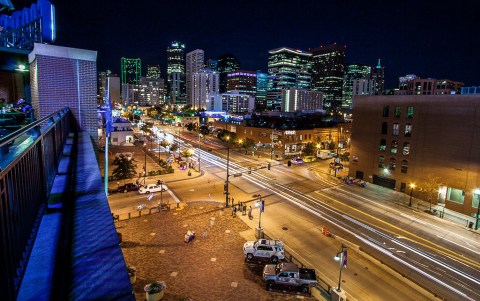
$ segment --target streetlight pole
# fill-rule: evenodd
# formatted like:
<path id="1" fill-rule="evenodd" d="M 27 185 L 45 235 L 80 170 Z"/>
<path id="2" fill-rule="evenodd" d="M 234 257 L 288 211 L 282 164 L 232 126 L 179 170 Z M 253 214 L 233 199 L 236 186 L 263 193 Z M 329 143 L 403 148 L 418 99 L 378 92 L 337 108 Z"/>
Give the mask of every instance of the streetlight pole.
<path id="1" fill-rule="evenodd" d="M 146 175 L 147 171 L 146 160 L 146 154 L 147 156 L 146 149 L 146 145 L 147 145 L 145 141 L 143 145 L 144 147 L 144 155 L 145 153 L 144 160 L 144 185 L 146 185 Z"/>
<path id="2" fill-rule="evenodd" d="M 254 197 L 258 197 L 258 199 L 257 203 L 260 209 L 259 217 L 259 221 L 258 228 L 261 229 L 261 218 L 263 210 L 263 207 L 261 203 L 262 202 L 261 197 L 261 195 L 259 194 L 255 195 L 252 196 Z"/>
<path id="3" fill-rule="evenodd" d="M 225 200 L 226 204 L 226 208 L 230 207 L 229 206 L 229 147 L 227 147 L 227 172 L 225 186 L 225 195 L 226 199 Z"/>
<path id="4" fill-rule="evenodd" d="M 478 230 L 479 226 L 480 210 L 480 197 L 478 200 L 477 212 L 476 216 L 475 229 L 476 230 Z"/>
<path id="5" fill-rule="evenodd" d="M 340 267 L 339 278 L 338 283 L 337 292 L 341 292 L 341 281 L 342 271 L 345 266 L 346 268 L 347 262 L 347 251 L 346 253 L 347 247 L 342 244 L 341 246 L 341 250 L 338 252 L 334 258 L 335 261 L 339 261 L 340 263 Z"/>
<path id="6" fill-rule="evenodd" d="M 410 185 L 409 185 L 411 189 L 410 195 L 409 206 L 410 208 L 412 205 L 412 199 L 413 189 L 415 188 L 415 184 L 414 183 L 410 183 Z"/>

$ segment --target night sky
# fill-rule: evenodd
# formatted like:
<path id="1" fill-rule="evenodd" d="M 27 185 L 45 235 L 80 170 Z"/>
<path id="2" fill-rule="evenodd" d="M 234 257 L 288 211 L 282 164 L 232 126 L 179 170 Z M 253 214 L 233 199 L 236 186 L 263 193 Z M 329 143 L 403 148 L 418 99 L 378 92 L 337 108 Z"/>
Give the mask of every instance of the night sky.
<path id="1" fill-rule="evenodd" d="M 407 74 L 415 74 L 421 77 L 444 78 L 464 82 L 467 86 L 480 84 L 480 0 L 463 1 L 367 0 L 332 1 L 312 0 L 296 1 L 228 0 L 218 1 L 204 0 L 200 1 L 120 0 L 84 0 L 78 1 L 50 0 L 56 6 L 57 20 L 57 45 L 94 50 L 98 51 L 98 71 L 109 69 L 118 74 L 121 57 L 141 58 L 143 64 L 160 64 L 165 78 L 166 60 L 166 49 L 171 41 L 178 40 L 186 44 L 186 53 L 198 48 L 205 50 L 205 59 L 213 58 L 226 53 L 233 53 L 240 61 L 242 69 L 267 71 L 268 50 L 284 46 L 303 50 L 333 43 L 347 44 L 346 63 L 362 63 L 375 66 L 380 57 L 386 73 L 386 88 L 398 87 L 398 77 Z M 17 9 L 32 1 L 13 1 Z"/>

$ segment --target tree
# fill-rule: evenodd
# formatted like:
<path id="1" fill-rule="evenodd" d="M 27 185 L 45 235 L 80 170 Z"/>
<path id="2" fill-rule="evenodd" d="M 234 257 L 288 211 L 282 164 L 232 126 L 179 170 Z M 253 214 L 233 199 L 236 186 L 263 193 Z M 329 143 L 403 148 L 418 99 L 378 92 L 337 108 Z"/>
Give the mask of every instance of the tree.
<path id="1" fill-rule="evenodd" d="M 242 147 L 246 149 L 247 150 L 254 146 L 255 145 L 255 141 L 251 138 L 246 138 L 244 139 L 243 140 Z"/>
<path id="2" fill-rule="evenodd" d="M 210 131 L 208 127 L 209 126 L 203 125 L 201 127 L 200 125 L 199 132 L 204 136 L 208 136 L 206 135 L 210 134 Z"/>
<path id="3" fill-rule="evenodd" d="M 112 177 L 113 175 L 116 179 L 123 180 L 125 185 L 125 179 L 133 178 L 136 174 L 136 168 L 137 166 L 136 161 L 134 158 L 128 159 L 124 154 L 120 154 L 119 156 L 115 158 L 112 164 L 117 167 L 112 171 Z"/>
<path id="4" fill-rule="evenodd" d="M 304 147 L 303 152 L 305 155 L 310 156 L 314 155 L 316 148 L 312 142 L 308 142 Z"/>
<path id="5" fill-rule="evenodd" d="M 438 201 L 438 194 L 439 188 L 444 185 L 441 182 L 441 177 L 433 175 L 434 174 L 429 174 L 427 177 L 426 181 L 424 183 L 421 188 L 425 193 L 427 197 L 430 204 L 430 212 L 431 210 L 432 203 L 435 199 L 435 203 L 439 202 Z"/>
<path id="6" fill-rule="evenodd" d="M 175 152 L 177 150 L 178 150 L 179 147 L 178 143 L 174 142 L 170 147 L 170 151 Z"/>
<path id="7" fill-rule="evenodd" d="M 197 128 L 196 127 L 193 123 L 189 123 L 188 125 L 187 123 L 187 130 L 189 131 L 193 131 Z"/>

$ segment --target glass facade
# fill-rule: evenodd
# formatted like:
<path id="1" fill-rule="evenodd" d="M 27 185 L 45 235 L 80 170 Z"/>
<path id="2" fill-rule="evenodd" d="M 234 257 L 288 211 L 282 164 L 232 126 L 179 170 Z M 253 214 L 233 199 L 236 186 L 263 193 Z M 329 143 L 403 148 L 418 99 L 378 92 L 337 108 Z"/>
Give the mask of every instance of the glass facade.
<path id="1" fill-rule="evenodd" d="M 177 41 L 173 41 L 167 49 L 167 94 L 169 98 L 170 102 L 175 103 L 184 102 L 185 100 L 185 44 Z"/>
<path id="2" fill-rule="evenodd" d="M 343 98 L 342 107 L 347 108 L 352 108 L 353 88 L 353 84 L 354 80 L 366 79 L 366 80 L 370 79 L 371 73 L 371 67 L 367 65 L 359 64 L 349 64 L 345 66 L 345 72 L 343 86 Z"/>
<path id="3" fill-rule="evenodd" d="M 220 74 L 220 93 L 225 93 L 227 90 L 227 74 L 231 72 L 236 71 L 240 69 L 240 63 L 236 57 L 232 54 L 224 54 L 226 55 L 219 56 L 217 60 L 217 67 L 218 71 Z"/>
<path id="4" fill-rule="evenodd" d="M 139 58 L 135 59 L 125 58 L 121 58 L 121 83 L 124 84 L 138 84 L 141 74 L 141 59 Z"/>
<path id="5" fill-rule="evenodd" d="M 302 89 L 311 89 L 311 53 L 301 51 L 288 48 L 279 48 L 269 51 L 268 66 L 268 77 L 267 108 L 273 110 L 279 110 L 281 106 L 282 101 L 281 97 L 283 89 L 295 88 Z"/>
<path id="6" fill-rule="evenodd" d="M 331 45 L 319 47 L 312 50 L 312 89 L 316 91 L 321 91 L 324 95 L 324 108 L 332 110 L 336 110 L 342 106 L 343 94 L 344 77 L 345 45 L 339 45 L 333 44 Z"/>

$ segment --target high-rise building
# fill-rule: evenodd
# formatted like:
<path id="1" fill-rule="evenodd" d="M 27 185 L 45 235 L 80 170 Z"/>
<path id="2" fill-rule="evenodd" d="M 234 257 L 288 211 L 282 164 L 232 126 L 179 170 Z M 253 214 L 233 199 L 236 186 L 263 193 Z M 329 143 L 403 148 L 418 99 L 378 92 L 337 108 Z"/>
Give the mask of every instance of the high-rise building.
<path id="1" fill-rule="evenodd" d="M 269 50 L 268 67 L 268 78 L 267 108 L 271 110 L 280 110 L 282 101 L 282 90 L 291 88 L 308 89 L 311 87 L 311 53 L 285 47 Z"/>
<path id="2" fill-rule="evenodd" d="M 192 89 L 191 104 L 194 109 L 211 109 L 210 102 L 211 97 L 219 94 L 219 76 L 218 72 L 212 71 L 209 69 L 201 69 L 200 71 L 192 74 Z"/>
<path id="3" fill-rule="evenodd" d="M 266 102 L 268 86 L 268 74 L 257 71 L 257 83 L 255 101 L 255 109 L 258 110 L 262 111 L 266 109 Z"/>
<path id="4" fill-rule="evenodd" d="M 371 73 L 371 66 L 366 65 L 362 64 L 345 64 L 345 70 L 343 86 L 343 97 L 342 108 L 351 108 L 352 104 L 353 86 L 355 80 L 366 79 L 370 79 Z"/>
<path id="5" fill-rule="evenodd" d="M 227 93 L 234 91 L 238 91 L 238 93 L 243 94 L 247 94 L 252 96 L 256 96 L 257 82 L 257 71 L 238 70 L 233 72 L 227 73 Z"/>
<path id="6" fill-rule="evenodd" d="M 145 106 L 160 105 L 164 103 L 164 82 L 162 78 L 158 78 L 141 77 L 140 82 L 138 86 L 139 100 L 138 99 L 139 104 Z"/>
<path id="7" fill-rule="evenodd" d="M 121 57 L 121 79 L 122 85 L 127 84 L 138 84 L 141 74 L 141 59 L 139 58 L 133 59 Z"/>
<path id="8" fill-rule="evenodd" d="M 240 69 L 240 63 L 236 57 L 232 54 L 224 54 L 226 55 L 219 56 L 217 59 L 217 66 L 218 72 L 220 75 L 220 93 L 225 93 L 227 89 L 227 74 L 231 72 L 236 71 Z"/>
<path id="9" fill-rule="evenodd" d="M 169 102 L 173 104 L 185 104 L 185 44 L 177 41 L 173 41 L 167 49 L 167 97 L 169 98 Z"/>
<path id="10" fill-rule="evenodd" d="M 233 91 L 221 94 L 221 107 L 217 106 L 213 108 L 229 113 L 243 113 L 252 112 L 254 108 L 255 101 L 254 97 L 249 95 L 243 94 L 238 91 Z"/>
<path id="11" fill-rule="evenodd" d="M 381 60 L 379 57 L 377 66 L 372 70 L 372 79 L 374 79 L 375 83 L 375 95 L 380 95 L 384 94 L 385 78 L 384 71 L 384 67 L 381 66 Z"/>
<path id="12" fill-rule="evenodd" d="M 147 65 L 147 69 L 146 78 L 159 79 L 161 78 L 161 72 L 160 65 Z"/>
<path id="13" fill-rule="evenodd" d="M 312 53 L 312 89 L 316 91 L 322 91 L 324 98 L 324 108 L 331 110 L 336 110 L 342 106 L 342 98 L 344 75 L 344 69 L 345 53 L 346 45 L 341 45 L 333 44 L 326 46 L 321 46 L 310 50 Z"/>
<path id="14" fill-rule="evenodd" d="M 186 88 L 187 104 L 191 104 L 193 107 L 193 102 L 194 96 L 192 95 L 193 89 L 192 82 L 192 78 L 193 74 L 198 72 L 203 69 L 204 63 L 204 51 L 200 49 L 195 50 L 190 52 L 186 54 L 186 63 L 185 67 L 186 73 Z"/>
<path id="15" fill-rule="evenodd" d="M 284 112 L 307 111 L 314 111 L 323 110 L 323 97 L 322 92 L 308 90 L 304 89 L 291 88 L 282 90 L 282 104 L 281 111 Z"/>
<path id="16" fill-rule="evenodd" d="M 212 59 L 208 59 L 206 63 L 206 68 L 207 68 L 213 71 L 218 71 L 218 60 Z"/>
<path id="17" fill-rule="evenodd" d="M 353 98 L 354 100 L 356 96 L 361 95 L 375 95 L 375 82 L 373 79 L 369 78 L 363 78 L 359 79 L 356 79 L 352 81 L 352 100 L 349 108 L 352 108 Z"/>

